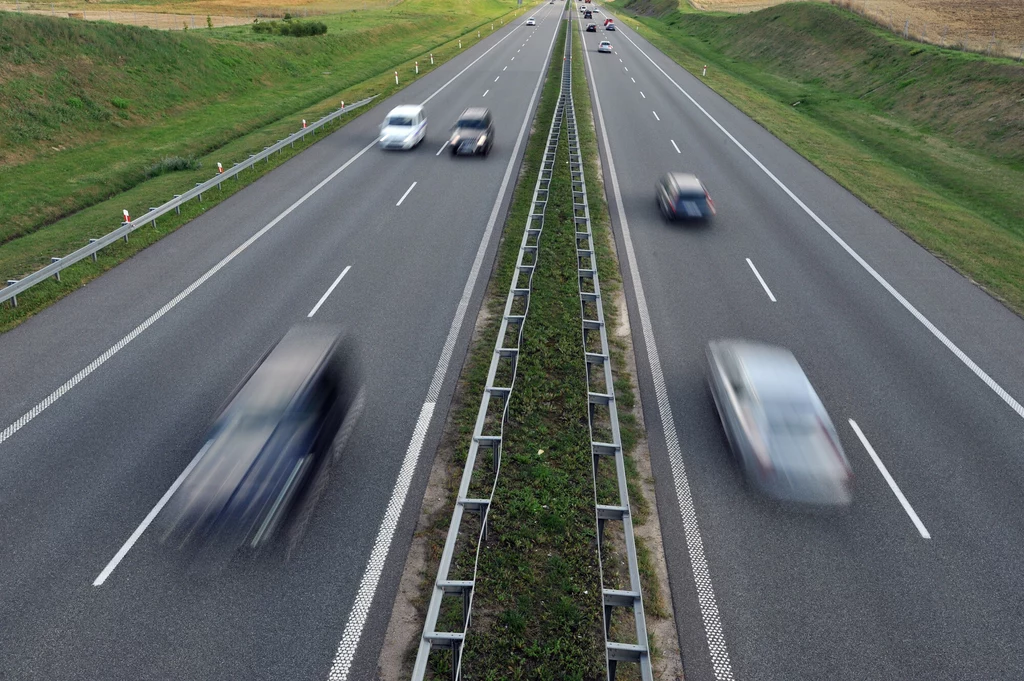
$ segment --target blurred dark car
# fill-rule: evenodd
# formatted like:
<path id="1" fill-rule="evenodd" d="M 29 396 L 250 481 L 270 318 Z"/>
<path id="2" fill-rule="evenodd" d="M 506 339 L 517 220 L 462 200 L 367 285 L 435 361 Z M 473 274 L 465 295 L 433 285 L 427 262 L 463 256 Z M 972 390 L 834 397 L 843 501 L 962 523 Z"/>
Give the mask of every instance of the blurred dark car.
<path id="1" fill-rule="evenodd" d="M 494 139 L 494 128 L 492 116 L 487 108 L 469 108 L 462 113 L 452 130 L 452 134 L 449 144 L 452 155 L 475 154 L 489 155 Z"/>
<path id="2" fill-rule="evenodd" d="M 607 23 L 605 26 L 605 30 L 608 31 L 615 31 L 616 29 L 615 24 L 613 23 Z"/>
<path id="3" fill-rule="evenodd" d="M 589 23 L 586 27 L 585 31 L 590 32 L 596 32 L 597 28 L 596 29 L 596 24 L 592 23 Z"/>
<path id="4" fill-rule="evenodd" d="M 583 18 L 586 19 L 591 19 L 593 16 L 591 11 L 587 9 L 584 13 Z"/>
<path id="5" fill-rule="evenodd" d="M 207 435 L 201 454 L 164 510 L 166 532 L 163 539 L 180 547 L 214 545 L 230 550 L 265 546 L 285 517 L 289 508 L 305 491 L 307 481 L 326 463 L 332 452 L 334 440 L 350 412 L 357 387 L 350 356 L 336 328 L 316 325 L 296 325 L 253 369 L 224 406 Z"/>
<path id="6" fill-rule="evenodd" d="M 703 184 L 695 175 L 687 173 L 671 172 L 662 176 L 657 185 L 657 201 L 663 215 L 670 220 L 681 218 L 709 219 L 716 214 L 715 206 L 709 194 Z"/>
<path id="7" fill-rule="evenodd" d="M 847 506 L 852 500 L 852 472 L 834 427 L 824 407 L 793 354 L 782 348 L 741 340 L 719 340 L 710 343 L 707 350 L 711 391 L 728 440 L 747 480 L 766 494 L 780 500 L 822 506 Z"/>

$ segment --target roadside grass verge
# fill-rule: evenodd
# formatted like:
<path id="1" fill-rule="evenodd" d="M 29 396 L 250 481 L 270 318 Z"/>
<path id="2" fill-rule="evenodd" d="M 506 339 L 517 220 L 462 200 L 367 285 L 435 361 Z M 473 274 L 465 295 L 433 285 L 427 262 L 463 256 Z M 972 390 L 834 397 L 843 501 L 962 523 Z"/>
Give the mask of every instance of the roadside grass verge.
<path id="1" fill-rule="evenodd" d="M 457 37 L 430 50 L 435 56 L 435 65 L 431 67 L 428 53 L 420 54 L 299 111 L 236 138 L 214 150 L 207 150 L 201 155 L 183 157 L 194 162 L 182 164 L 186 169 L 162 173 L 34 232 L 0 245 L 0 282 L 19 278 L 48 264 L 51 257 L 62 257 L 87 244 L 89 238 L 97 238 L 119 226 L 121 210 L 128 209 L 131 215 L 138 216 L 215 174 L 218 160 L 226 169 L 301 128 L 301 120 L 313 121 L 336 109 L 340 101 L 352 103 L 376 93 L 381 100 L 393 94 L 417 77 L 414 73 L 414 61 L 420 61 L 420 77 L 445 63 L 460 52 Z M 300 152 L 323 135 L 307 136 L 308 142 L 286 150 L 233 180 L 224 183 L 223 191 L 204 194 L 202 203 L 193 201 L 181 207 L 181 216 L 172 214 L 160 218 L 158 228 L 144 227 L 132 234 L 127 244 L 120 242 L 103 250 L 95 263 L 88 259 L 63 271 L 61 283 L 53 280 L 38 285 L 18 297 L 18 308 L 0 304 L 0 334 L 11 328 L 217 204 L 222 200 Z M 0 206 L 16 192 L 7 185 L 7 168 L 0 168 Z M 478 41 L 476 28 L 461 36 L 463 51 Z M 325 133 L 335 130 L 352 118 L 343 116 L 322 129 Z M 71 173 L 73 168 L 53 167 L 51 171 L 56 178 L 64 171 Z M 143 175 L 163 160 L 162 155 L 141 171 Z M 396 68 L 401 73 L 401 86 L 395 86 L 393 72 Z M 495 19 L 496 29 L 501 21 L 509 22 L 510 13 Z M 481 38 L 490 34 L 481 27 Z M 359 108 L 353 115 L 365 112 Z"/>
<path id="2" fill-rule="evenodd" d="M 642 22 L 642 35 L 697 77 L 707 63 L 705 83 L 941 259 L 997 297 L 1018 314 L 1024 313 L 1024 146 L 1024 68 L 1008 59 L 987 57 L 904 40 L 847 11 L 821 3 L 790 3 L 740 16 L 682 12 L 643 0 L 619 1 L 612 4 Z"/>

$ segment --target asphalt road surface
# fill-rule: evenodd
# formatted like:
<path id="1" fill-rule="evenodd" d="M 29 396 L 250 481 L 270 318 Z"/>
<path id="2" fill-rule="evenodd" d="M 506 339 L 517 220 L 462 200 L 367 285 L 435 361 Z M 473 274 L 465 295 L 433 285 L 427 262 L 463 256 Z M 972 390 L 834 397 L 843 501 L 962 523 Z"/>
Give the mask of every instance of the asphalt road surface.
<path id="1" fill-rule="evenodd" d="M 611 211 L 624 272 L 673 596 L 687 679 L 795 680 L 1024 679 L 1024 575 L 1020 559 L 1024 535 L 1024 357 L 1024 322 L 935 258 L 731 105 L 620 22 L 619 32 L 579 33 L 584 37 Z M 855 473 L 855 501 L 847 513 L 811 516 L 776 507 L 746 488 L 728 450 L 706 383 L 705 344 L 721 337 L 743 337 L 792 348 L 832 416 Z M 694 172 L 704 181 L 719 211 L 709 226 L 668 224 L 659 216 L 654 190 L 659 174 L 674 170 Z M 601 39 L 612 41 L 613 54 L 596 53 Z"/>
<path id="2" fill-rule="evenodd" d="M 0 679 L 371 679 L 436 444 L 489 271 L 562 6 L 543 4 L 536 11 L 538 26 L 526 28 L 524 15 L 134 258 L 0 338 Z M 367 388 L 362 418 L 310 515 L 297 550 L 213 573 L 190 566 L 163 546 L 148 525 L 166 494 L 194 457 L 215 411 L 253 363 L 291 327 L 312 317 L 314 321 L 342 325 L 356 341 Z M 487 106 L 494 113 L 496 140 L 489 158 L 457 158 L 439 152 L 457 115 L 468 106 Z M 425 102 L 429 125 L 425 143 L 411 152 L 384 152 L 374 145 L 379 123 L 392 105 Z"/>

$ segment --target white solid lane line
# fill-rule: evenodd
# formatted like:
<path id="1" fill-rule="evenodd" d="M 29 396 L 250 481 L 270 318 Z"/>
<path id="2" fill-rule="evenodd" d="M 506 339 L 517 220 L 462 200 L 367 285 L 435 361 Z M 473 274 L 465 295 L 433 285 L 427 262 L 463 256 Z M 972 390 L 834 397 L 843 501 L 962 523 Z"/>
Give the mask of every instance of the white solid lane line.
<path id="1" fill-rule="evenodd" d="M 886 481 L 923 538 L 930 540 L 931 536 L 910 504 L 867 439 L 858 425 L 853 419 L 849 419 L 849 423 Z"/>
<path id="2" fill-rule="evenodd" d="M 745 259 L 746 261 L 765 291 L 772 302 L 777 302 L 774 296 L 766 283 L 749 257 Z"/>
<path id="3" fill-rule="evenodd" d="M 671 77 L 641 48 L 624 34 L 627 39 L 703 114 L 795 203 L 851 257 L 937 339 L 980 379 L 1019 416 L 1024 418 L 1024 407 L 997 382 L 968 356 L 883 277 L 773 173 Z"/>
<path id="4" fill-rule="evenodd" d="M 495 201 L 436 368 L 419 418 L 413 431 L 398 478 L 360 582 L 356 598 L 351 609 L 328 676 L 328 681 L 347 681 L 376 592 L 409 489 L 440 392 L 485 258 L 504 198 L 512 178 L 513 170 L 519 168 L 515 162 L 533 116 L 525 115 Z M 540 72 L 526 112 L 533 112 L 542 83 L 547 71 L 546 65 Z M 544 64 L 549 64 L 557 32 L 553 32 Z"/>
<path id="5" fill-rule="evenodd" d="M 674 140 L 670 140 L 677 153 L 681 153 L 681 152 Z"/>
<path id="6" fill-rule="evenodd" d="M 584 55 L 588 72 L 599 131 L 599 142 L 604 146 L 616 213 L 618 217 L 642 330 L 643 345 L 646 349 L 658 410 L 658 414 L 664 436 L 691 566 L 692 573 L 712 665 L 716 681 L 734 681 L 731 662 L 700 530 L 700 525 L 690 486 L 668 395 L 667 385 L 662 367 L 628 222 L 626 215 L 598 90 L 595 84 L 592 61 L 588 51 Z M 648 424 L 650 432 L 658 432 L 657 424 Z"/>
<path id="7" fill-rule="evenodd" d="M 415 180 L 402 196 L 396 204 L 396 207 L 401 205 L 417 184 Z"/>
<path id="8" fill-rule="evenodd" d="M 445 142 L 436 153 L 435 156 L 438 156 L 448 148 L 448 142 Z"/>
<path id="9" fill-rule="evenodd" d="M 489 89 L 483 93 L 482 97 L 486 97 L 489 92 Z"/>
<path id="10" fill-rule="evenodd" d="M 640 93 L 643 98 L 646 99 L 646 98 L 645 94 L 641 91 Z"/>
<path id="11" fill-rule="evenodd" d="M 660 121 L 660 116 L 659 118 L 656 112 L 657 111 L 652 111 L 653 114 L 656 119 L 656 120 Z"/>
<path id="12" fill-rule="evenodd" d="M 331 294 L 351 268 L 351 266 L 346 266 L 344 269 L 327 290 L 308 314 L 306 318 L 312 318 Z"/>

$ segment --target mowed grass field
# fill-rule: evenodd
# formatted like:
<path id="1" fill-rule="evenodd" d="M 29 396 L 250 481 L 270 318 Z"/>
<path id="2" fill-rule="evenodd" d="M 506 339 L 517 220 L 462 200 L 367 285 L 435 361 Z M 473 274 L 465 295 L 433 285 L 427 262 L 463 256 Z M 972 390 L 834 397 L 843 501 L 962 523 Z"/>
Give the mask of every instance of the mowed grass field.
<path id="1" fill-rule="evenodd" d="M 18 278 L 117 226 L 122 206 L 136 216 L 216 172 L 217 160 L 226 167 L 301 127 L 301 119 L 313 120 L 345 100 L 393 91 L 392 69 L 399 69 L 404 86 L 414 75 L 411 60 L 433 50 L 440 65 L 459 51 L 453 40 L 465 35 L 465 47 L 476 41 L 475 29 L 516 9 L 513 0 L 410 0 L 397 6 L 317 16 L 329 29 L 326 35 L 300 38 L 256 34 L 247 26 L 168 32 L 102 22 L 90 22 L 24 14 L 0 13 L 0 278 Z M 155 176 L 154 168 L 170 157 L 195 161 L 184 170 Z M 137 188 L 101 213 L 88 211 Z"/>
<path id="2" fill-rule="evenodd" d="M 965 46 L 972 51 L 985 51 L 990 49 L 992 53 L 1018 57 L 1024 44 L 1024 3 L 1019 0 L 835 0 L 834 4 L 854 11 L 884 26 L 901 33 L 906 27 L 910 37 L 936 44 L 951 46 Z M 751 12 L 795 0 L 689 0 L 691 6 L 704 11 Z M 679 0 L 684 7 L 688 0 Z"/>

